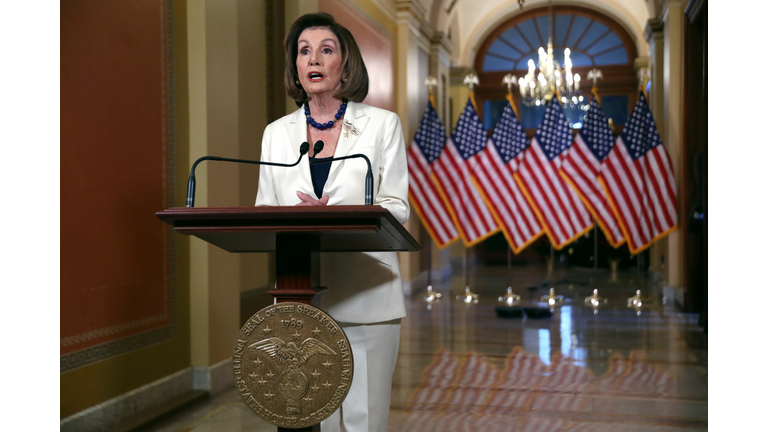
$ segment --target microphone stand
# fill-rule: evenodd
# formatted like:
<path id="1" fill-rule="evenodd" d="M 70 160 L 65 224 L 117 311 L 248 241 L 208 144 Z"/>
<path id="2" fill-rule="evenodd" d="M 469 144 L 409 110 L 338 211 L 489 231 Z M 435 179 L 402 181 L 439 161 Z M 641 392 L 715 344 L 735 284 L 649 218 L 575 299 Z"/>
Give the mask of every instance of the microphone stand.
<path id="1" fill-rule="evenodd" d="M 191 169 L 188 184 L 186 204 L 186 207 L 194 207 L 194 200 L 196 181 L 194 173 L 196 168 L 199 163 L 205 160 L 232 162 L 285 167 L 292 167 L 298 165 L 303 157 L 309 151 L 309 144 L 306 142 L 300 146 L 300 155 L 297 161 L 292 164 L 285 164 L 269 162 L 227 158 L 212 156 L 205 156 L 196 160 Z"/>
<path id="2" fill-rule="evenodd" d="M 373 205 L 373 183 L 372 170 L 370 161 L 366 155 L 360 154 L 355 154 L 353 155 L 345 156 L 337 158 L 333 158 L 319 161 L 313 159 L 310 163 L 312 165 L 327 163 L 348 159 L 361 157 L 364 158 L 367 164 L 367 171 L 365 181 L 365 205 Z"/>

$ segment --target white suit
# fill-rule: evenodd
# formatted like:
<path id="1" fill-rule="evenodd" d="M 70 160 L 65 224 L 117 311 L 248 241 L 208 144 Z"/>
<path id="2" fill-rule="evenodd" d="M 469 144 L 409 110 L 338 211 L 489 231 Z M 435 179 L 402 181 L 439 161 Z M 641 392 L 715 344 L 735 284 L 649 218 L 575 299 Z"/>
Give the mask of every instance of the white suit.
<path id="1" fill-rule="evenodd" d="M 341 324 L 350 337 L 355 364 L 353 383 L 349 395 L 342 405 L 345 426 L 348 431 L 386 430 L 386 412 L 367 412 L 388 410 L 391 380 L 397 353 L 400 320 L 406 314 L 397 252 L 367 252 L 363 253 L 326 253 L 321 256 L 321 284 L 329 289 L 321 298 L 321 308 Z M 374 204 L 388 209 L 401 224 L 406 222 L 410 209 L 408 198 L 408 176 L 405 145 L 400 120 L 394 113 L 360 103 L 348 102 L 334 158 L 362 152 L 370 159 L 373 172 Z M 309 160 L 305 157 L 298 166 L 289 168 L 261 166 L 256 206 L 293 206 L 300 202 L 297 190 L 316 197 L 310 174 Z M 307 126 L 305 114 L 302 108 L 268 125 L 263 135 L 261 159 L 269 162 L 294 163 L 299 156 L 299 145 L 307 140 Z M 323 191 L 329 198 L 328 205 L 364 205 L 366 162 L 361 158 L 333 161 Z M 382 324 L 376 329 L 367 329 L 359 324 Z M 336 429 L 328 426 L 327 421 L 323 423 L 323 431 Z M 390 347 L 385 355 L 380 351 L 383 347 Z M 380 334 L 390 335 L 378 340 Z"/>

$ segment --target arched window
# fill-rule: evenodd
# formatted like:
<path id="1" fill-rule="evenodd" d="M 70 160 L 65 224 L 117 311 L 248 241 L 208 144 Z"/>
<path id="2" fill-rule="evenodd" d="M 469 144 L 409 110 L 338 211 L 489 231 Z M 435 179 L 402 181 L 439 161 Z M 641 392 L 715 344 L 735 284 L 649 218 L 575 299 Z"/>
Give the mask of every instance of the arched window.
<path id="1" fill-rule="evenodd" d="M 597 83 L 605 112 L 613 121 L 614 125 L 624 125 L 630 108 L 637 100 L 637 82 L 633 64 L 637 55 L 637 50 L 631 37 L 623 26 L 608 16 L 592 9 L 575 6 L 553 6 L 552 31 L 554 59 L 562 65 L 564 48 L 570 48 L 573 71 L 581 76 L 583 98 L 589 97 L 592 82 L 587 80 L 588 72 L 594 68 L 601 69 L 604 79 Z M 507 89 L 501 82 L 504 75 L 511 73 L 519 77 L 526 74 L 528 58 L 538 62 L 538 49 L 543 46 L 546 51 L 549 35 L 550 10 L 546 7 L 540 7 L 514 16 L 493 30 L 481 45 L 476 57 L 474 66 L 480 81 L 475 95 L 487 129 L 493 129 L 500 116 L 504 106 Z M 520 109 L 521 123 L 531 134 L 543 117 L 545 108 L 521 106 L 516 86 L 513 94 Z M 566 113 L 575 128 L 579 128 L 577 112 L 572 115 Z"/>

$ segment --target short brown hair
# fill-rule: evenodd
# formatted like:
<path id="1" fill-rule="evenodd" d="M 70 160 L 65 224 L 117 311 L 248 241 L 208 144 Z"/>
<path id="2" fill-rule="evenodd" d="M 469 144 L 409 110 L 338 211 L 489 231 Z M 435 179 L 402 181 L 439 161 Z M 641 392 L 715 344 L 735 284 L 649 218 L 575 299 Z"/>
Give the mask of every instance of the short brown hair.
<path id="1" fill-rule="evenodd" d="M 358 46 L 352 34 L 329 14 L 325 13 L 315 13 L 301 16 L 291 26 L 284 40 L 284 44 L 286 64 L 284 78 L 284 82 L 288 95 L 293 98 L 299 107 L 308 100 L 307 94 L 298 81 L 298 72 L 296 66 L 296 61 L 298 54 L 298 40 L 303 31 L 309 28 L 320 27 L 327 28 L 334 33 L 340 43 L 342 55 L 342 75 L 345 79 L 336 97 L 356 102 L 362 102 L 368 94 L 369 79 L 366 67 Z"/>

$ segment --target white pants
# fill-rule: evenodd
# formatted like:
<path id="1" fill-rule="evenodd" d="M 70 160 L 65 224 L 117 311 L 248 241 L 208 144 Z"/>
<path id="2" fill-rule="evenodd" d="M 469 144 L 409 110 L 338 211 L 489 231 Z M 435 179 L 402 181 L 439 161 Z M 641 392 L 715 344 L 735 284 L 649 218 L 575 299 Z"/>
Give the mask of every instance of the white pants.
<path id="1" fill-rule="evenodd" d="M 392 379 L 399 348 L 399 341 L 401 326 L 401 319 L 372 324 L 355 324 L 339 323 L 349 340 L 353 356 L 354 367 L 353 378 L 348 395 L 342 403 L 341 408 L 337 410 L 328 418 L 321 423 L 321 432 L 386 432 L 387 428 L 391 394 Z"/>

